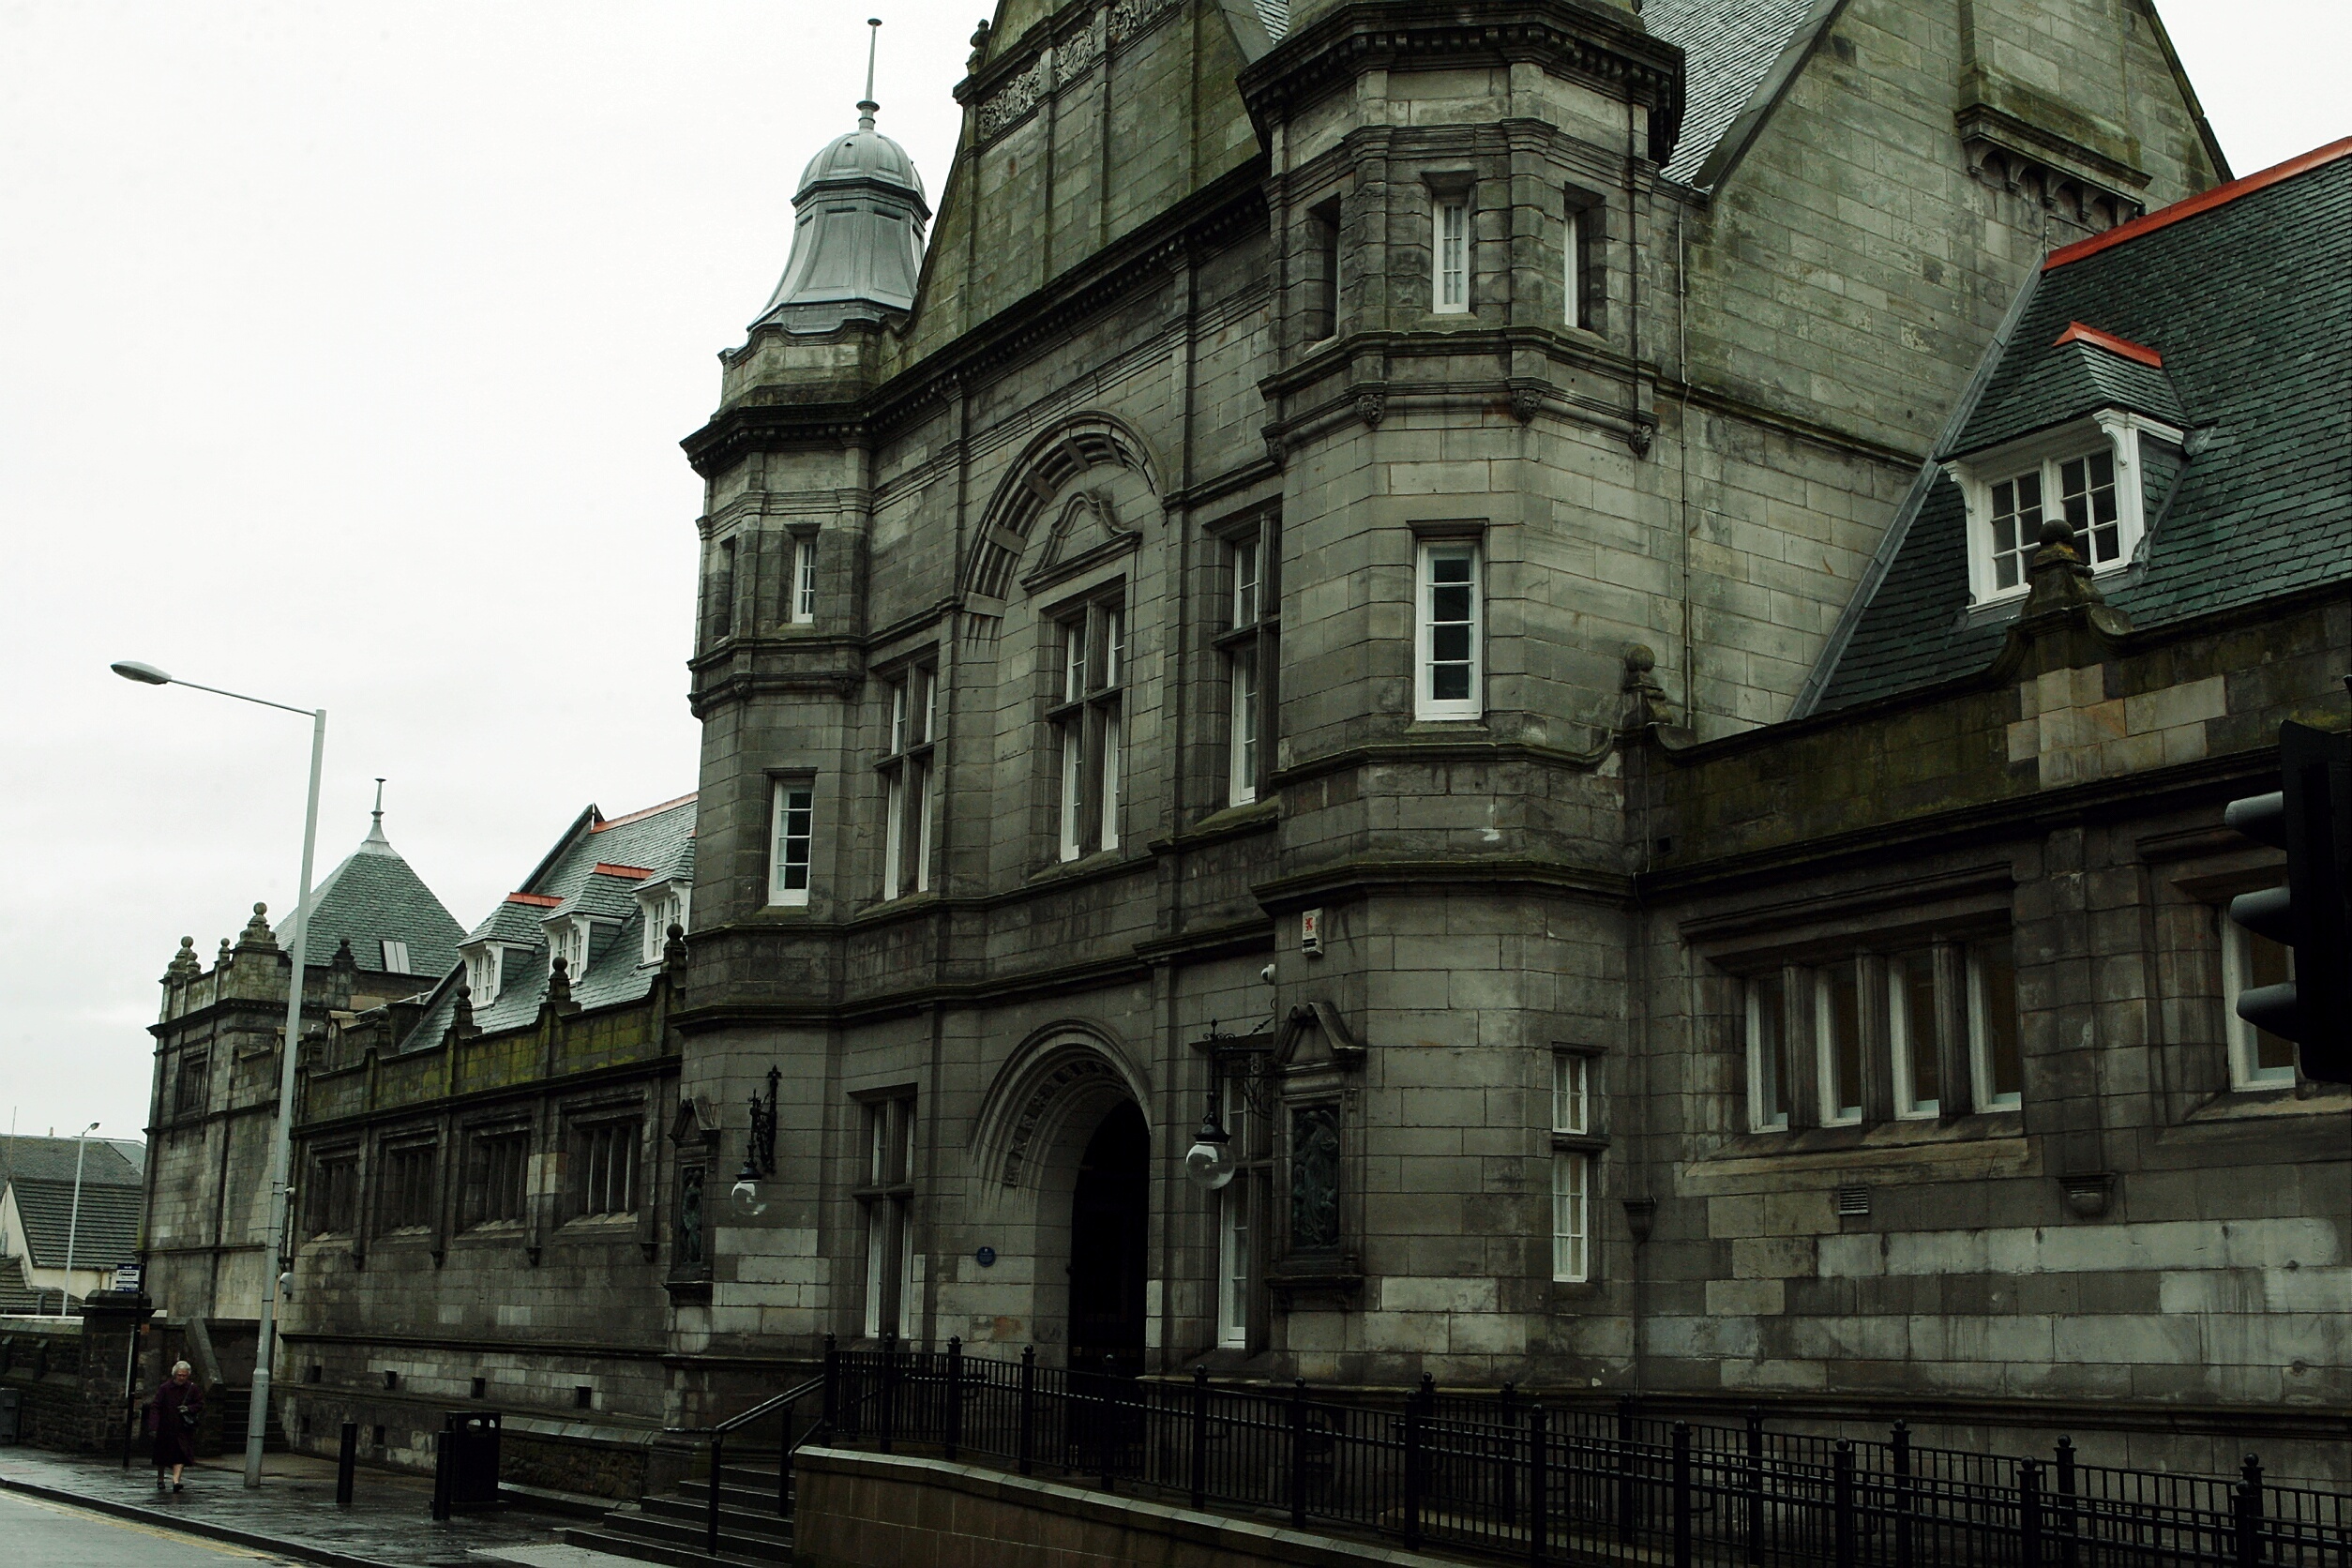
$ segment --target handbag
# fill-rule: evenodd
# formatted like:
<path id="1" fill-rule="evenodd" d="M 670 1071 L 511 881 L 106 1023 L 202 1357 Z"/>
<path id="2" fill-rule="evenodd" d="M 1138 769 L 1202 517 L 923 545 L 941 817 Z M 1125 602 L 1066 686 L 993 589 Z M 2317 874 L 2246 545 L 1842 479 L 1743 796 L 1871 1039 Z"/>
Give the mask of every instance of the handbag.
<path id="1" fill-rule="evenodd" d="M 178 1408 L 177 1411 L 182 1427 L 186 1430 L 192 1431 L 198 1427 L 201 1418 L 201 1409 L 184 1402 Z"/>

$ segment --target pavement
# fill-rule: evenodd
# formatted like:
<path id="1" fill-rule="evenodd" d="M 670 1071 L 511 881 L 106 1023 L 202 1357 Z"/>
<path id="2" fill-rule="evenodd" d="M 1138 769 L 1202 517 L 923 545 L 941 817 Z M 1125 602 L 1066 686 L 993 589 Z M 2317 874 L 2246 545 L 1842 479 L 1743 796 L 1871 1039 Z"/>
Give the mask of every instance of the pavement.
<path id="1" fill-rule="evenodd" d="M 111 1458 L 13 1445 L 0 1448 L 0 1504 L 8 1507 L 8 1560 L 53 1568 L 100 1562 L 118 1568 L 126 1547 L 142 1568 L 227 1568 L 238 1562 L 305 1562 L 341 1568 L 488 1568 L 505 1562 L 531 1568 L 621 1568 L 627 1560 L 559 1544 L 554 1535 L 565 1515 L 512 1505 L 432 1522 L 430 1478 L 363 1467 L 357 1471 L 352 1508 L 335 1506 L 335 1466 L 328 1460 L 294 1454 L 268 1454 L 260 1489 L 244 1488 L 241 1455 L 190 1466 L 181 1494 L 157 1493 L 152 1470 Z M 16 1555 L 14 1523 L 20 1512 L 31 1518 L 56 1551 Z"/>

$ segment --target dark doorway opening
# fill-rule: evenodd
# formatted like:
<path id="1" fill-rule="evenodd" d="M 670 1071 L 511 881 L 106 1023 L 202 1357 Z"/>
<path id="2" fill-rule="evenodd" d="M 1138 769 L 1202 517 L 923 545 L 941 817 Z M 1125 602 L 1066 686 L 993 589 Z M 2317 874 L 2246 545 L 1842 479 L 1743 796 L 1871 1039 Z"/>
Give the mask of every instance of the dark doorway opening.
<path id="1" fill-rule="evenodd" d="M 1130 1101 L 1110 1111 L 1095 1130 L 1081 1159 L 1074 1194 L 1070 1235 L 1070 1366 L 1093 1370 L 1110 1368 L 1130 1373 L 1140 1371 L 1144 1340 L 1149 1217 L 1149 1134 L 1139 1109 Z"/>

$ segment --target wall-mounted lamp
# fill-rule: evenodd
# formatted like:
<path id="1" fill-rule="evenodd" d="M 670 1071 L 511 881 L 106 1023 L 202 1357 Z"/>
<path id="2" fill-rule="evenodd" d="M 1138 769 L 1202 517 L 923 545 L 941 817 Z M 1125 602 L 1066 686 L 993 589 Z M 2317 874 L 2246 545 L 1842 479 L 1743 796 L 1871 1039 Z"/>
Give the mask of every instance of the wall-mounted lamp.
<path id="1" fill-rule="evenodd" d="M 775 1149 L 781 1069 L 771 1066 L 764 1096 L 756 1092 L 749 1097 L 749 1122 L 744 1161 L 731 1194 L 740 1212 L 751 1215 L 763 1212 L 767 1205 L 760 1196 L 759 1181 L 773 1175 L 776 1168 Z"/>

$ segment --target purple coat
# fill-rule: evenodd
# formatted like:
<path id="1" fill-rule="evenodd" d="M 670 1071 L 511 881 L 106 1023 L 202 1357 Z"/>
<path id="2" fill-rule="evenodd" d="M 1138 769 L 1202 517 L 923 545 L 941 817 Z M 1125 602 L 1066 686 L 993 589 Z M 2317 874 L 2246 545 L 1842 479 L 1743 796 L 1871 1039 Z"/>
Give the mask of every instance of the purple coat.
<path id="1" fill-rule="evenodd" d="M 184 1384 L 167 1379 L 147 1409 L 147 1429 L 153 1442 L 153 1462 L 158 1469 L 192 1463 L 195 1458 L 196 1420 L 201 1416 L 204 1402 L 202 1390 L 192 1380 Z"/>

